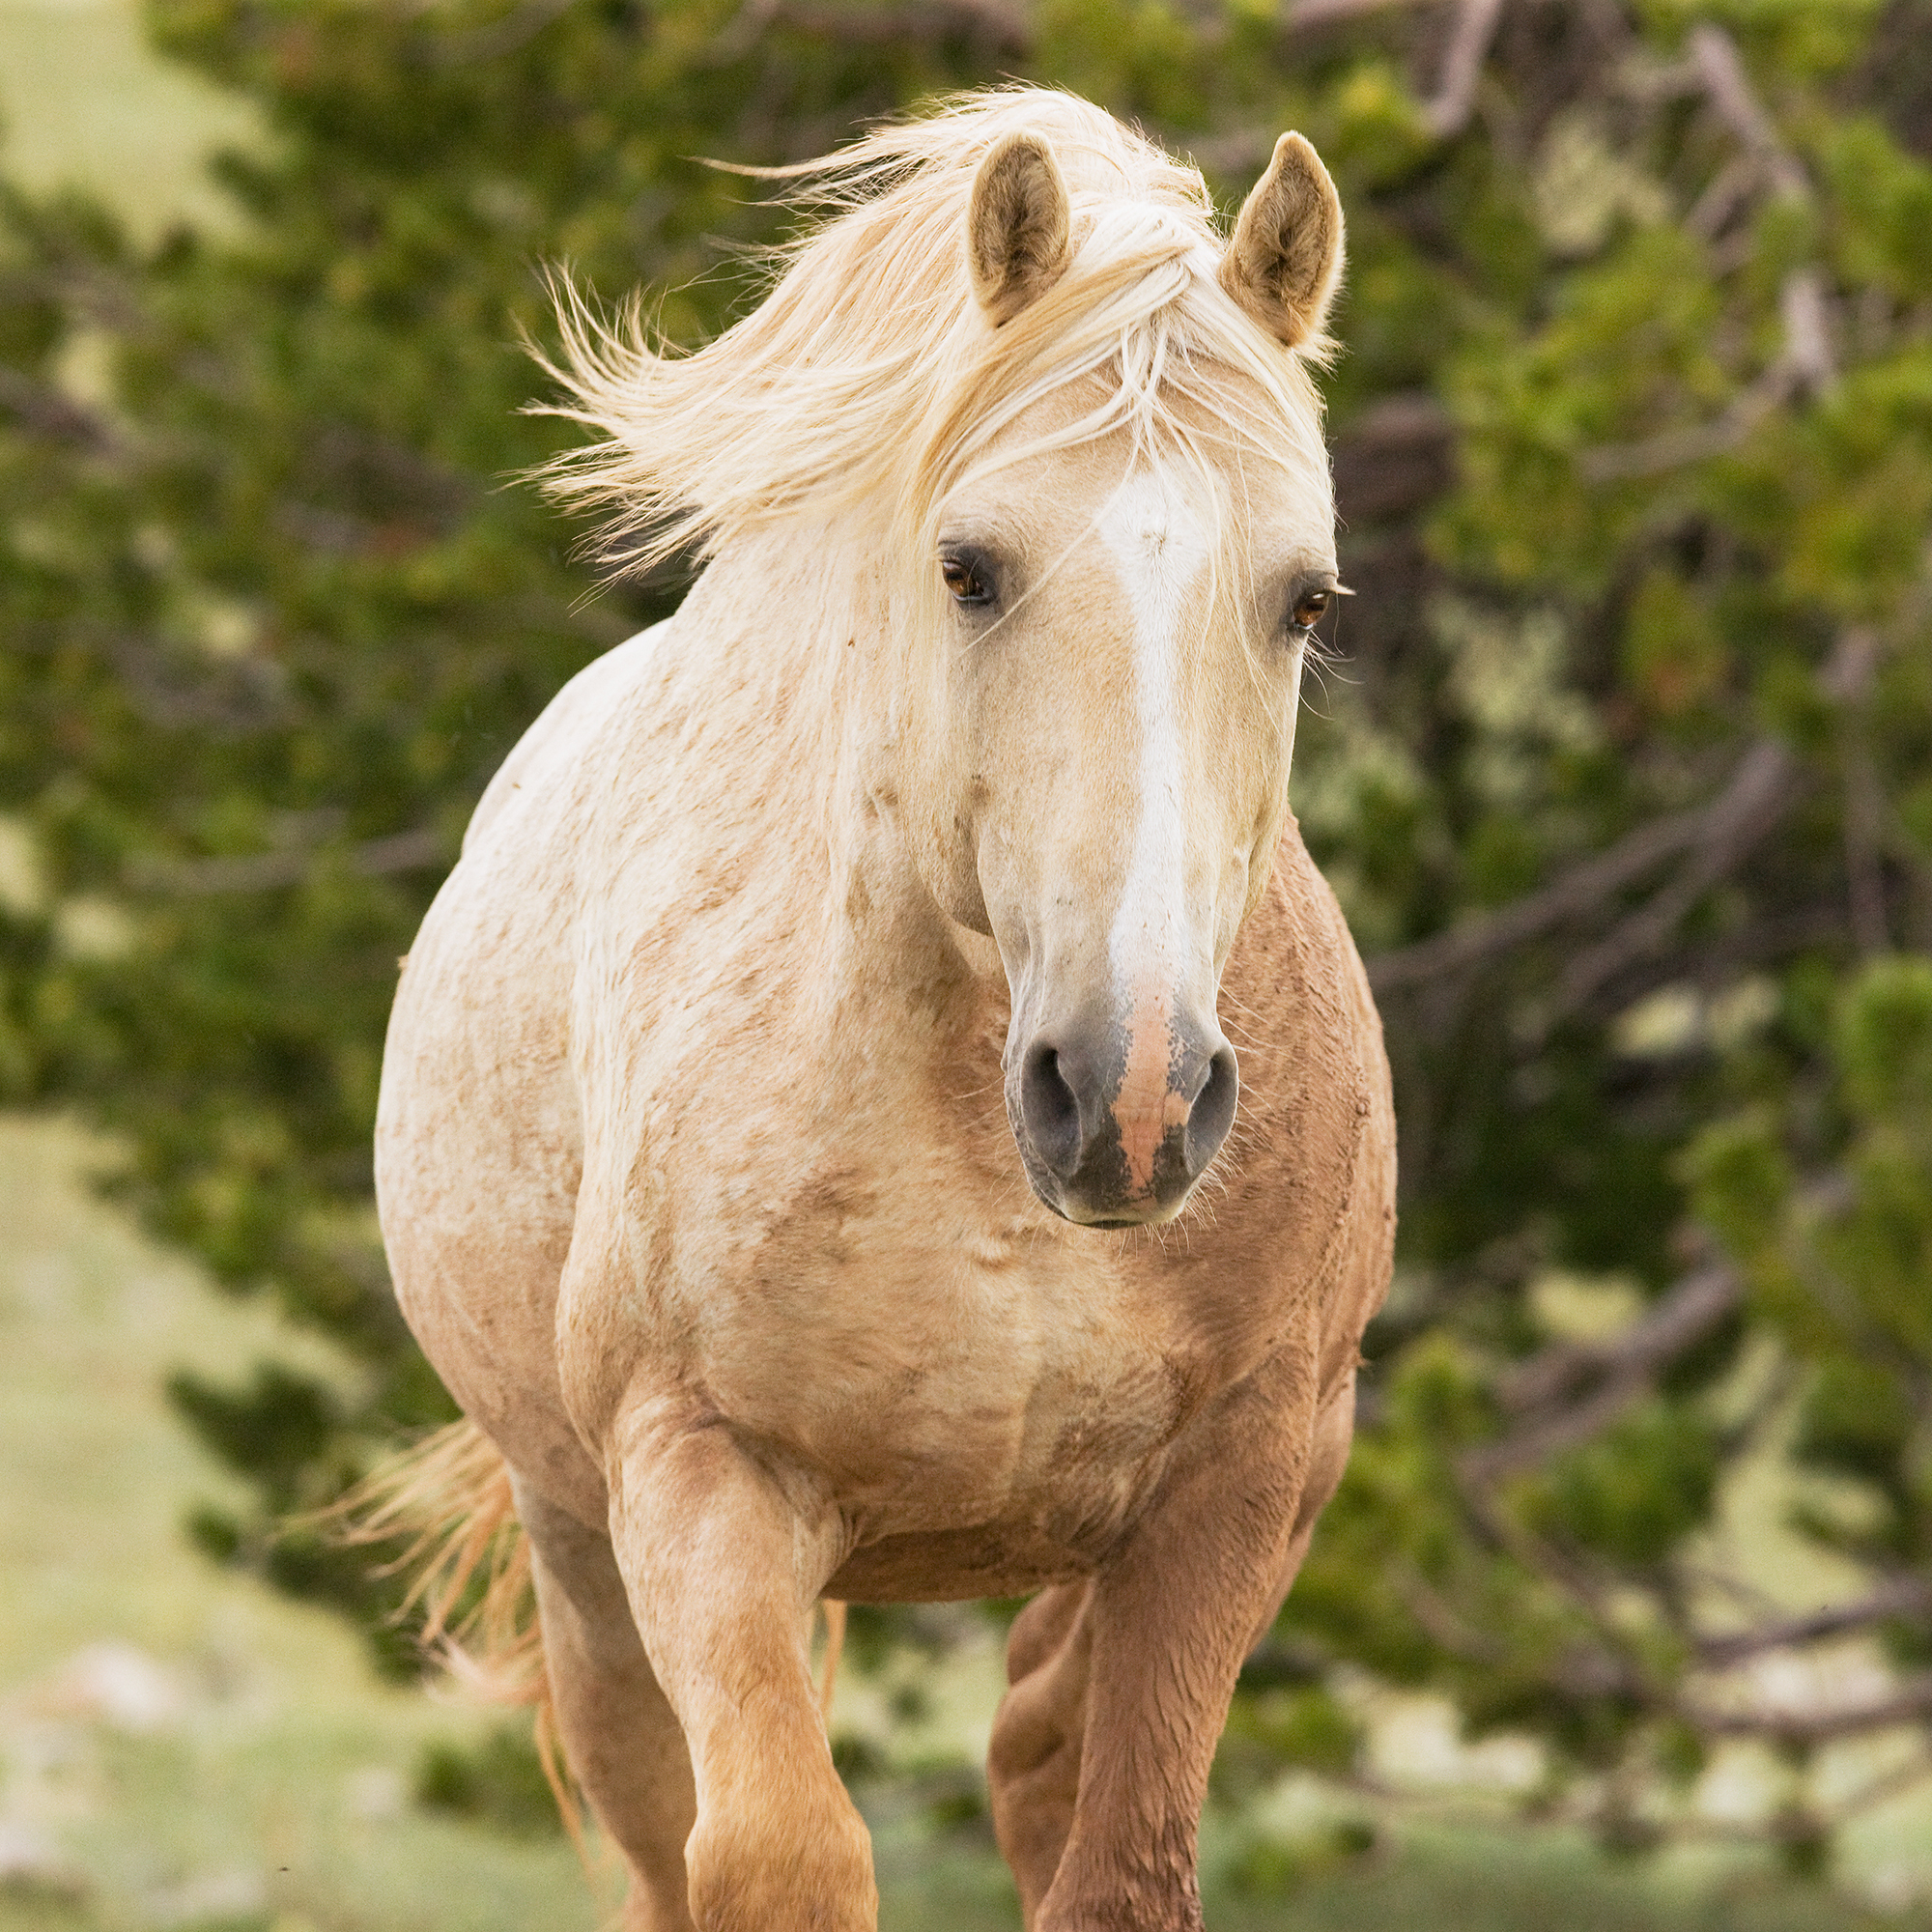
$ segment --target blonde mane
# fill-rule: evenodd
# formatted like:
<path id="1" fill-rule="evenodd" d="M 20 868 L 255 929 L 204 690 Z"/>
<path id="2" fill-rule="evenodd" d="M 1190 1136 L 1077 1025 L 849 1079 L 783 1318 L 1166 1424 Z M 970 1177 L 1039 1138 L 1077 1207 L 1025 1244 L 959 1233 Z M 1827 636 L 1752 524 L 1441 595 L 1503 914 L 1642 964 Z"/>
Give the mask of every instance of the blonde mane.
<path id="1" fill-rule="evenodd" d="M 774 282 L 761 305 L 704 348 L 682 354 L 657 336 L 635 300 L 609 326 L 570 288 L 561 295 L 563 367 L 552 369 L 568 397 L 553 412 L 595 429 L 602 440 L 552 466 L 549 486 L 565 498 L 613 506 L 612 547 L 622 563 L 643 569 L 685 548 L 706 556 L 801 513 L 827 525 L 863 504 L 884 506 L 892 537 L 925 554 L 949 494 L 987 469 L 1126 429 L 1138 449 L 1166 440 L 1194 449 L 1201 432 L 1182 425 L 1176 400 L 1202 401 L 1242 457 L 1326 478 L 1319 395 L 1303 363 L 1325 356 L 1325 341 L 1289 352 L 1235 303 L 1215 276 L 1225 245 L 1203 177 L 1100 110 L 1062 93 L 1017 87 L 955 98 L 921 118 L 888 125 L 832 157 L 778 172 L 806 184 L 790 200 L 820 219 L 776 254 Z M 964 242 L 974 174 L 990 148 L 1013 129 L 1036 131 L 1050 142 L 1070 194 L 1074 259 L 1059 283 L 1002 327 L 991 327 L 971 293 Z M 1040 401 L 1085 382 L 1095 403 L 1053 436 L 989 445 Z"/>

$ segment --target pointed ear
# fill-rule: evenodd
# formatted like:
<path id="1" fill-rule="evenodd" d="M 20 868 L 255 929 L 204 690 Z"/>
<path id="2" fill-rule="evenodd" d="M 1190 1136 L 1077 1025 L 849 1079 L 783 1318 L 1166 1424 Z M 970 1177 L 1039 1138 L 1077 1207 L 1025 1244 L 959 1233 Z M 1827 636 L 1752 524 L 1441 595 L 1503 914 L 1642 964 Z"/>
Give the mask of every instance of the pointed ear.
<path id="1" fill-rule="evenodd" d="M 978 299 L 995 326 L 1005 323 L 1051 288 L 1065 270 L 1070 258 L 1068 196 L 1062 175 L 1045 141 L 1036 134 L 1015 130 L 996 143 L 980 165 L 971 195 L 967 242 L 972 284 Z"/>
<path id="2" fill-rule="evenodd" d="M 1344 254 L 1344 219 L 1335 186 L 1311 144 L 1297 132 L 1287 132 L 1278 139 L 1269 166 L 1243 205 L 1219 272 L 1223 287 L 1246 312 L 1292 349 L 1319 333 L 1340 280 Z"/>

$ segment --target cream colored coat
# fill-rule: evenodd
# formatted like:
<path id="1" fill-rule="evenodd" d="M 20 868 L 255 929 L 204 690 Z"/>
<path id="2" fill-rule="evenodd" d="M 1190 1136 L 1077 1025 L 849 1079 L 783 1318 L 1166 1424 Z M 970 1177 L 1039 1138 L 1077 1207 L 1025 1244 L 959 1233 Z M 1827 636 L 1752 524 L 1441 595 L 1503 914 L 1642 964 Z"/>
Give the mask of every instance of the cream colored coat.
<path id="1" fill-rule="evenodd" d="M 571 1767 L 633 1871 L 632 1926 L 867 1929 L 876 1911 L 866 1837 L 833 1769 L 808 1666 L 813 1603 L 1039 1595 L 1015 1627 L 991 1767 L 996 1825 L 1037 1928 L 1195 1926 L 1194 1833 L 1208 1764 L 1241 1659 L 1274 1615 L 1348 1452 L 1358 1341 L 1390 1271 L 1394 1133 L 1379 1032 L 1354 948 L 1284 808 L 1298 649 L 1258 672 L 1252 610 L 1333 562 L 1325 476 L 1241 507 L 1242 598 L 1172 561 L 1239 496 L 1214 465 L 1169 476 L 1120 435 L 1024 459 L 947 511 L 1024 597 L 994 633 L 967 607 L 938 680 L 889 568 L 797 517 L 724 549 L 674 617 L 592 665 L 555 699 L 493 781 L 402 975 L 385 1063 L 377 1153 L 383 1225 L 403 1311 L 453 1395 L 507 1460 L 533 1551 L 552 1684 Z M 1127 1205 L 1149 1226 L 1109 1233 L 1064 1218 L 1037 1196 L 1009 1121 L 1015 1053 L 1077 993 L 1104 1005 L 1110 970 L 1125 986 L 1127 1037 L 1199 1007 L 1239 1051 L 1239 1112 L 1226 1145 L 1180 1211 Z M 1002 265 L 1051 215 L 1055 178 L 975 209 L 976 288 L 994 318 Z M 1178 895 L 1123 968 L 1123 911 L 1157 846 Z M 1179 793 L 1143 795 L 1157 733 Z M 1272 181 L 1306 199 L 1303 163 L 1278 155 Z M 1160 666 L 1179 667 L 1160 706 L 1147 695 Z"/>

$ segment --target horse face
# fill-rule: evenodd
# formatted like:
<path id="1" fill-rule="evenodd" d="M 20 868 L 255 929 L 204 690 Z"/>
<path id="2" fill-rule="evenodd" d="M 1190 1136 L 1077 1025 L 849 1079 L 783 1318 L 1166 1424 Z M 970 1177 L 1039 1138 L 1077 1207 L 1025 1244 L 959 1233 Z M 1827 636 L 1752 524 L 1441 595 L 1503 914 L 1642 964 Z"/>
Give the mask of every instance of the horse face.
<path id="1" fill-rule="evenodd" d="M 1135 456 L 1122 435 L 1027 459 L 960 493 L 946 508 L 936 563 L 948 594 L 939 745 L 947 795 L 930 819 L 955 912 L 996 939 L 1012 994 L 1005 1065 L 1008 1117 L 1038 1198 L 1070 1220 L 1098 1228 L 1162 1221 L 1175 1216 L 1228 1134 L 1237 1103 L 1237 1063 L 1215 1013 L 1220 978 L 1240 923 L 1265 886 L 1282 822 L 1302 658 L 1310 629 L 1335 587 L 1332 501 L 1319 462 L 1301 478 L 1213 460 L 1209 422 L 1189 455 Z"/>

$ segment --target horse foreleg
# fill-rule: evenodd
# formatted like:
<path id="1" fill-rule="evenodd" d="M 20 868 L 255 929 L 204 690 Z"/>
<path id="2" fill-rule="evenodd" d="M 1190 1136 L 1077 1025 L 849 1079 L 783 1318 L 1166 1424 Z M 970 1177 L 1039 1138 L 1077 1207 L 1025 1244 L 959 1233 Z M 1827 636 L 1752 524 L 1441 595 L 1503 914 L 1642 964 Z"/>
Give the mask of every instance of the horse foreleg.
<path id="1" fill-rule="evenodd" d="M 684 1850 L 696 1813 L 691 1764 L 680 1726 L 645 1657 L 608 1536 L 586 1527 L 520 1482 L 516 1490 L 518 1513 L 528 1534 L 553 1701 L 570 1768 L 607 1834 L 621 1849 L 631 1879 L 623 1921 L 625 1932 L 691 1932 Z"/>
<path id="2" fill-rule="evenodd" d="M 1278 1604 L 1306 1535 L 1301 1505 L 1314 1465 L 1314 1364 L 1286 1357 L 1259 1375 L 1197 1431 L 1138 1524 L 1092 1580 L 1083 1618 L 1091 1650 L 1078 1785 L 1070 1827 L 1045 1896 L 1029 1919 L 1036 1932 L 1199 1932 L 1198 1826 L 1211 1762 L 1241 1663 Z"/>
<path id="3" fill-rule="evenodd" d="M 869 1840 L 834 1767 L 810 1661 L 810 1617 L 817 1598 L 840 1556 L 837 1515 L 749 1458 L 724 1427 L 671 1423 L 648 1406 L 619 1423 L 611 1470 L 612 1545 L 645 1651 L 689 1744 L 697 1810 L 686 1850 L 691 1918 L 700 1932 L 874 1932 L 878 1906 Z"/>

